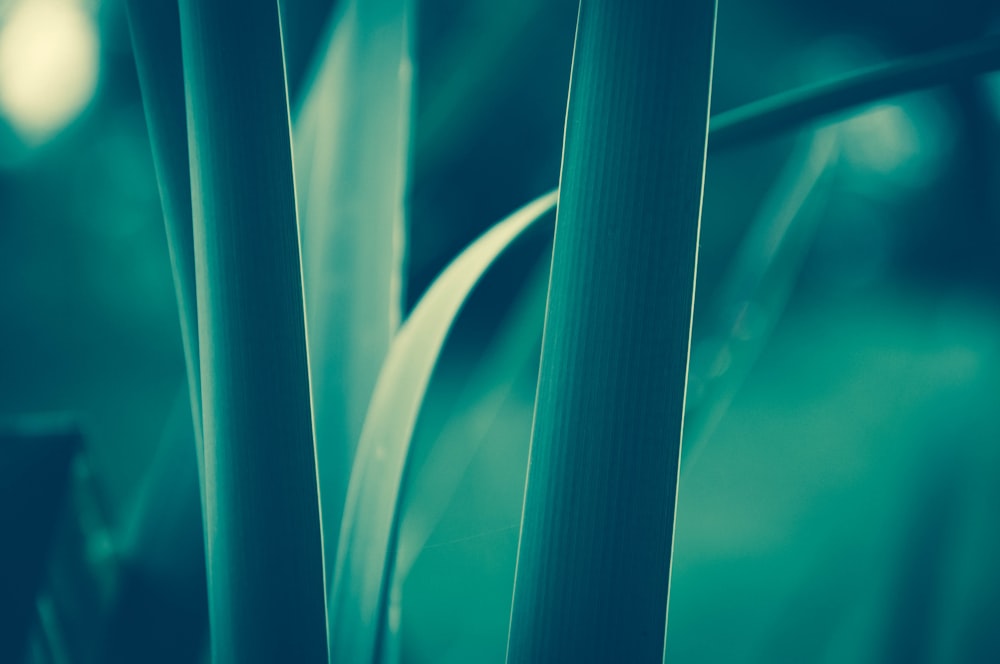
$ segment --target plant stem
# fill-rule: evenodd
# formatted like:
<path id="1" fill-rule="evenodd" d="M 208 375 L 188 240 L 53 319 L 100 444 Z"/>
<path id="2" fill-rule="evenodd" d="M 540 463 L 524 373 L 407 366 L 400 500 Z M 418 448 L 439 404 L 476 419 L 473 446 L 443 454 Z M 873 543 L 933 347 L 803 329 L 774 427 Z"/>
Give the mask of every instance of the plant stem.
<path id="1" fill-rule="evenodd" d="M 553 256 L 508 646 L 508 662 L 577 661 L 659 662 L 663 653 L 679 457 L 706 149 L 716 3 L 702 0 L 581 0 L 573 62 Z"/>
<path id="2" fill-rule="evenodd" d="M 203 401 L 210 624 L 213 662 L 321 662 L 327 657 L 322 554 L 288 108 L 277 3 L 257 0 L 235 6 L 221 0 L 180 0 L 180 17 L 194 208 L 194 236 Z"/>
<path id="3" fill-rule="evenodd" d="M 710 148 L 717 149 L 728 147 L 787 131 L 836 113 L 912 91 L 942 85 L 962 77 L 993 71 L 1000 67 L 1000 35 L 990 35 L 977 40 L 853 72 L 840 77 L 788 91 L 721 113 L 712 119 Z"/>

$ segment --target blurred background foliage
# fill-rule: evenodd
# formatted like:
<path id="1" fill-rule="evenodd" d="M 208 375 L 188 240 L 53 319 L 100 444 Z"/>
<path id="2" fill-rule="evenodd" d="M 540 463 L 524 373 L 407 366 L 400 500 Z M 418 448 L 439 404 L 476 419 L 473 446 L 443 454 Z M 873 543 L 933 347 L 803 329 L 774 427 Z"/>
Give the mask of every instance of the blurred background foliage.
<path id="1" fill-rule="evenodd" d="M 1000 75 L 994 74 L 884 101 L 839 119 L 829 128 L 822 189 L 804 212 L 812 228 L 762 265 L 738 260 L 758 216 L 789 195 L 781 183 L 811 163 L 809 129 L 711 156 L 707 168 L 689 402 L 725 395 L 681 478 L 667 654 L 675 662 L 1000 661 L 1000 530 L 995 513 L 1000 497 Z M 82 427 L 87 493 L 69 509 L 113 539 L 125 524 L 176 413 L 184 365 L 160 206 L 123 5 L 115 0 L 3 0 L 0 8 L 0 416 L 69 412 Z M 422 505 L 447 505 L 443 517 L 418 534 L 398 600 L 400 654 L 407 663 L 503 660 L 535 379 L 540 313 L 525 316 L 528 333 L 504 332 L 504 321 L 538 300 L 534 266 L 547 258 L 544 232 L 502 260 L 476 292 L 450 338 L 418 425 L 415 458 L 446 435 L 482 438 L 458 487 L 438 488 L 433 477 L 416 472 L 407 517 L 419 521 Z M 457 252 L 502 216 L 557 184 L 577 0 L 421 0 L 417 2 L 415 112 L 409 201 L 406 300 L 408 308 Z M 816 0 L 721 0 L 719 9 L 713 112 L 863 66 L 974 38 L 996 28 L 998 12 L 990 0 Z M 334 3 L 290 0 L 286 8 L 302 15 L 303 34 L 285 34 L 293 90 Z M 730 336 L 725 294 L 766 267 L 761 308 L 742 311 Z M 505 394 L 492 394 L 489 355 L 520 343 L 525 367 Z M 2 510 L 32 510 L 33 503 L 13 495 Z M 91 568 L 114 553 L 90 543 Z M 3 550 L 20 535 L 4 532 Z"/>

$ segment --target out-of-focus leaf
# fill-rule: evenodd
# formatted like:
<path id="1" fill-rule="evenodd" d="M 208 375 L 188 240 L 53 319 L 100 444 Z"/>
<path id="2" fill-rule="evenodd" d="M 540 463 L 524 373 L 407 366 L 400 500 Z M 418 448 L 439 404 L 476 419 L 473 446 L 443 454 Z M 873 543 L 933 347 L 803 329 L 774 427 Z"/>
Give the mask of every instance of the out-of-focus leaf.
<path id="1" fill-rule="evenodd" d="M 837 127 L 830 127 L 805 135 L 772 186 L 762 206 L 749 226 L 733 260 L 727 269 L 718 293 L 701 301 L 708 310 L 703 323 L 701 309 L 696 305 L 696 328 L 702 335 L 692 348 L 682 453 L 684 465 L 693 463 L 704 443 L 721 419 L 765 346 L 789 299 L 814 234 L 837 162 L 838 148 Z"/>
<path id="2" fill-rule="evenodd" d="M 995 661 L 1000 641 L 991 625 L 1000 579 L 994 563 L 1000 550 L 1000 534 L 995 521 L 1000 423 L 995 416 L 998 390 L 998 318 L 994 304 L 981 300 L 956 303 L 947 295 L 913 298 L 914 292 L 877 290 L 848 298 L 797 298 L 700 459 L 682 475 L 667 661 L 732 662 L 816 661 L 895 662 L 885 654 L 887 619 L 899 619 L 900 586 L 911 556 L 921 558 L 929 551 L 912 547 L 914 509 L 956 490 L 939 508 L 952 511 L 947 528 L 951 535 L 937 589 L 940 613 L 933 630 L 953 629 L 951 643 L 940 643 L 938 635 L 915 634 L 910 637 L 936 641 L 933 661 Z M 937 515 L 923 511 L 922 525 L 944 533 Z M 924 584 L 941 571 L 925 569 L 909 579 Z M 957 471 L 961 487 L 948 486 Z M 963 647 L 986 648 L 974 656 Z"/>
<path id="3" fill-rule="evenodd" d="M 295 120 L 295 166 L 299 207 L 318 471 L 320 479 L 324 536 L 328 569 L 332 568 L 351 462 L 376 379 L 400 320 L 405 233 L 404 208 L 409 157 L 412 82 L 411 38 L 414 0 L 348 0 L 342 5 Z"/>
<path id="4" fill-rule="evenodd" d="M 60 663 L 101 661 L 99 648 L 108 604 L 120 579 L 118 564 L 97 479 L 90 469 L 86 455 L 82 450 L 71 462 L 56 529 L 49 554 L 34 563 L 46 563 L 45 583 L 34 599 L 36 621 L 31 640 L 32 657 L 42 652 L 42 661 Z M 61 463 L 51 458 L 53 469 L 58 473 Z M 31 563 L 21 568 L 31 570 Z"/>
<path id="5" fill-rule="evenodd" d="M 281 14 L 283 46 L 289 96 L 291 100 L 300 99 L 302 89 L 308 81 L 311 67 L 314 63 L 317 51 L 321 52 L 327 45 L 323 38 L 328 35 L 334 8 L 339 4 L 336 0 L 282 0 L 278 3 Z"/>
<path id="6" fill-rule="evenodd" d="M 134 53 L 159 189 L 178 305 L 179 318 L 186 365 L 199 477 L 203 475 L 203 454 L 201 436 L 201 389 L 192 215 L 191 188 L 178 8 L 176 0 L 128 0 L 126 4 Z"/>
<path id="7" fill-rule="evenodd" d="M 365 422 L 353 468 L 341 530 L 332 590 L 328 598 L 332 661 L 355 662 L 375 661 L 384 624 L 399 518 L 399 498 L 414 427 L 423 397 L 443 344 L 455 318 L 475 284 L 504 249 L 555 205 L 555 195 L 549 194 L 530 203 L 490 230 L 455 259 L 425 294 L 394 341 L 381 372 Z"/>
<path id="8" fill-rule="evenodd" d="M 713 123 L 715 147 L 726 147 L 748 140 L 753 140 L 788 131 L 831 115 L 911 91 L 942 85 L 958 78 L 993 71 L 1000 66 L 1000 34 L 992 34 L 973 41 L 920 54 L 857 71 L 829 80 L 807 85 L 748 104 L 720 115 Z"/>

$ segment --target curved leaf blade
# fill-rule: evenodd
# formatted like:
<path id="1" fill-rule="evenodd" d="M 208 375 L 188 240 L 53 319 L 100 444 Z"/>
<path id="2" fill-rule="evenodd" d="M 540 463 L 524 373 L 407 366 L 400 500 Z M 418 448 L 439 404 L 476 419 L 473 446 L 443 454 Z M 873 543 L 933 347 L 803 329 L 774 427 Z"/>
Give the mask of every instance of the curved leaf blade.
<path id="1" fill-rule="evenodd" d="M 392 344 L 378 380 L 358 446 L 350 482 L 329 600 L 331 662 L 371 662 L 376 658 L 385 612 L 398 525 L 399 497 L 414 426 L 434 367 L 451 326 L 471 291 L 500 254 L 537 221 L 556 206 L 556 195 L 551 193 L 538 198 L 491 229 L 456 258 L 427 291 Z"/>
<path id="2" fill-rule="evenodd" d="M 401 585 L 449 506 L 470 465 L 507 402 L 513 397 L 520 377 L 528 370 L 537 371 L 548 281 L 549 260 L 537 266 L 514 304 L 470 375 L 452 410 L 453 414 L 432 442 L 426 458 L 407 480 L 405 504 L 401 508 L 398 547 L 393 578 L 393 585 Z M 551 256 L 551 241 L 546 253 Z"/>

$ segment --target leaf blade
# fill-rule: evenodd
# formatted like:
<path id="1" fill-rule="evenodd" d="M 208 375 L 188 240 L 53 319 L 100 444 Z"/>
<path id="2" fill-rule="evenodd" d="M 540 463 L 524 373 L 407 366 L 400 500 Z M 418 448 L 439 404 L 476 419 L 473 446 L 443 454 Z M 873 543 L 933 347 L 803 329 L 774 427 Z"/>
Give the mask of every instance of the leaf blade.
<path id="1" fill-rule="evenodd" d="M 323 563 L 313 438 L 289 114 L 277 3 L 247 2 L 238 13 L 222 0 L 181 0 L 180 9 L 181 39 L 187 101 L 204 427 L 206 518 L 209 602 L 213 662 L 269 662 L 285 660 L 291 647 L 300 661 L 320 661 L 327 656 Z"/>
<path id="2" fill-rule="evenodd" d="M 423 297 L 393 343 L 378 380 L 355 459 L 339 543 L 329 608 L 332 661 L 374 662 L 383 625 L 398 519 L 398 501 L 409 445 L 423 395 L 451 324 L 475 283 L 509 244 L 555 206 L 556 196 L 552 192 L 534 201 L 504 220 L 465 250 L 442 274 Z"/>
<path id="3" fill-rule="evenodd" d="M 296 172 L 300 214 L 303 264 L 318 467 L 328 570 L 332 568 L 351 462 L 378 373 L 401 318 L 403 270 L 405 251 L 405 206 L 412 106 L 412 0 L 348 0 L 339 12 L 302 105 L 297 111 L 294 132 Z"/>

